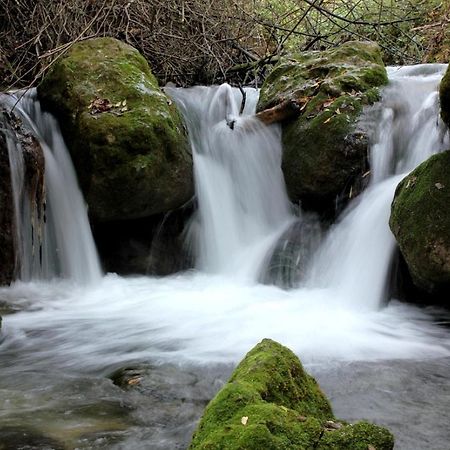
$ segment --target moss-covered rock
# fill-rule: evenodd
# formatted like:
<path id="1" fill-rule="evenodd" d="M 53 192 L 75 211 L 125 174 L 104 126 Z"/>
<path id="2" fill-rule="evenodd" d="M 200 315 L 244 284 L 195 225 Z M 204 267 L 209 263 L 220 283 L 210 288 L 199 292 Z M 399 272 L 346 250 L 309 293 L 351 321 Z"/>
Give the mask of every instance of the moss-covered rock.
<path id="1" fill-rule="evenodd" d="M 440 110 L 442 119 L 446 125 L 450 127 L 450 71 L 448 68 L 446 72 L 442 79 L 439 87 L 440 105 L 441 109 Z"/>
<path id="2" fill-rule="evenodd" d="M 450 213 L 449 209 L 450 201 L 450 151 L 445 151 L 430 158 L 419 166 L 398 184 L 392 206 L 390 224 L 391 229 L 398 243 L 401 252 L 407 264 L 414 283 L 418 287 L 436 295 L 448 293 L 450 288 Z"/>
<path id="3" fill-rule="evenodd" d="M 378 45 L 368 42 L 348 42 L 340 47 L 322 52 L 308 52 L 283 58 L 268 77 L 262 87 L 258 108 L 260 110 L 273 106 L 286 99 L 306 99 L 307 103 L 299 117 L 294 121 L 283 124 L 283 156 L 282 167 L 289 195 L 293 202 L 301 202 L 305 208 L 323 212 L 334 208 L 336 197 L 340 195 L 347 198 L 355 194 L 361 177 L 367 170 L 367 133 L 357 122 L 364 107 L 377 101 L 379 97 L 379 87 L 387 84 L 387 75 Z"/>
<path id="4" fill-rule="evenodd" d="M 297 357 L 287 348 L 269 339 L 265 339 L 250 351 L 236 369 L 227 383 L 207 407 L 191 442 L 190 450 L 245 450 L 294 450 L 320 448 L 347 449 L 367 449 L 369 445 L 376 446 L 377 450 L 393 449 L 393 437 L 387 430 L 364 422 L 356 425 L 346 425 L 335 422 L 330 405 L 314 379 L 306 373 Z"/>
<path id="5" fill-rule="evenodd" d="M 56 62 L 38 87 L 38 95 L 44 107 L 55 113 L 59 120 L 79 177 L 80 183 L 89 207 L 91 217 L 100 221 L 145 217 L 175 208 L 189 200 L 193 193 L 192 159 L 181 118 L 174 104 L 164 95 L 143 56 L 133 47 L 112 38 L 98 38 L 76 43 L 70 51 Z"/>

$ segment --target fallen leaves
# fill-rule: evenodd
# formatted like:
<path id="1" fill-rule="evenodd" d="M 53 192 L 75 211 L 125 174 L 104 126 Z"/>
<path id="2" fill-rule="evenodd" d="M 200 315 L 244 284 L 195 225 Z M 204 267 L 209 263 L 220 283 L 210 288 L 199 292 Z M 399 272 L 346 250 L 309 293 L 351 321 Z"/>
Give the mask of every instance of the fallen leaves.
<path id="1" fill-rule="evenodd" d="M 128 110 L 127 103 L 126 99 L 113 104 L 110 100 L 105 98 L 95 97 L 90 103 L 88 107 L 90 114 L 95 115 L 107 112 L 113 113 L 117 115 L 121 115 Z"/>
<path id="2" fill-rule="evenodd" d="M 445 186 L 441 183 L 437 182 L 436 184 L 435 182 L 435 187 L 439 190 L 440 190 L 444 189 Z"/>
<path id="3" fill-rule="evenodd" d="M 243 416 L 241 419 L 241 424 L 245 426 L 246 424 L 247 426 L 248 418 L 249 420 L 248 416 Z"/>

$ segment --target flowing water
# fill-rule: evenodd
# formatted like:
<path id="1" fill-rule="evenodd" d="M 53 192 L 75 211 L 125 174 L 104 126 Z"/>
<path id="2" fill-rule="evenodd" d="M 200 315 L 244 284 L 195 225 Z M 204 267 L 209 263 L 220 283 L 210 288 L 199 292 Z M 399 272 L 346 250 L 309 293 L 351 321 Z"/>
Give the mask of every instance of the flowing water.
<path id="1" fill-rule="evenodd" d="M 197 255 L 197 270 L 163 278 L 141 277 L 123 278 L 111 273 L 92 285 L 65 280 L 21 282 L 0 290 L 0 299 L 22 310 L 3 318 L 0 369 L 0 421 L 11 436 L 25 425 L 70 448 L 97 449 L 185 449 L 192 430 L 206 403 L 226 379 L 235 363 L 259 340 L 268 336 L 292 348 L 316 377 L 332 401 L 337 416 L 351 420 L 365 418 L 390 427 L 397 437 L 397 449 L 450 449 L 448 423 L 450 404 L 450 334 L 448 313 L 389 300 L 387 279 L 395 244 L 388 227 L 389 210 L 395 187 L 404 174 L 431 154 L 448 147 L 448 136 L 438 117 L 437 87 L 445 66 L 418 66 L 390 69 L 390 84 L 384 91 L 382 103 L 366 113 L 366 119 L 372 129 L 371 180 L 368 189 L 353 202 L 323 238 L 303 278 L 290 290 L 258 283 L 279 237 L 295 222 L 304 220 L 288 204 L 280 169 L 280 131 L 277 126 L 266 128 L 246 115 L 253 112 L 258 94 L 248 89 L 245 115 L 239 116 L 240 92 L 226 87 L 167 89 L 185 115 L 194 154 L 198 209 L 186 233 Z M 141 390 L 122 391 L 107 377 L 118 368 L 140 366 L 145 375 Z"/>
<path id="2" fill-rule="evenodd" d="M 83 284 L 100 280 L 101 270 L 88 220 L 86 207 L 77 183 L 75 172 L 57 122 L 53 116 L 42 111 L 39 103 L 36 98 L 36 90 L 30 92 L 5 95 L 0 96 L 0 103 L 20 116 L 26 126 L 38 140 L 43 150 L 45 161 L 45 213 L 41 217 L 37 217 L 30 202 L 28 193 L 25 188 L 25 172 L 20 143 L 11 136 L 7 139 L 9 153 L 16 214 L 16 225 L 21 280 L 42 279 L 50 279 L 56 277 L 64 277 Z"/>

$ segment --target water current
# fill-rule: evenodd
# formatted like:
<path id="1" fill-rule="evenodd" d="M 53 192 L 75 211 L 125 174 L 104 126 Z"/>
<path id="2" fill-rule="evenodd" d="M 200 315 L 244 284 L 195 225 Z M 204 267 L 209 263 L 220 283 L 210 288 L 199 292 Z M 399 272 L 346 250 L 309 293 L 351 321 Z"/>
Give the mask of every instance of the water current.
<path id="1" fill-rule="evenodd" d="M 208 399 L 217 391 L 239 359 L 262 338 L 270 337 L 293 349 L 329 395 L 337 415 L 345 419 L 368 419 L 390 427 L 397 438 L 397 449 L 449 449 L 448 412 L 450 408 L 450 333 L 448 313 L 433 308 L 421 308 L 389 298 L 388 280 L 395 244 L 387 224 L 395 187 L 404 175 L 428 156 L 449 147 L 447 133 L 439 118 L 437 88 L 446 66 L 428 65 L 389 69 L 390 85 L 384 89 L 382 102 L 367 112 L 365 119 L 371 126 L 371 181 L 366 191 L 350 203 L 335 225 L 321 239 L 302 280 L 290 290 L 257 282 L 264 272 L 267 257 L 289 225 L 305 218 L 288 203 L 280 166 L 281 155 L 280 130 L 276 124 L 267 128 L 252 118 L 258 93 L 248 89 L 245 115 L 238 114 L 242 93 L 227 86 L 166 89 L 182 110 L 190 134 L 194 157 L 198 208 L 186 233 L 196 252 L 196 270 L 165 277 L 121 277 L 112 273 L 100 278 L 98 266 L 88 270 L 96 277 L 86 280 L 74 270 L 61 270 L 65 278 L 32 277 L 0 290 L 0 299 L 19 311 L 3 316 L 0 368 L 0 421 L 11 431 L 26 425 L 71 448 L 154 449 L 186 448 L 195 423 Z M 143 392 L 121 391 L 108 377 L 115 369 L 144 365 L 149 374 Z M 56 195 L 64 181 L 48 182 L 49 197 L 56 188 L 54 209 L 59 211 L 67 202 Z M 63 239 L 71 255 L 83 238 L 68 232 Z M 50 143 L 37 118 L 24 107 L 43 141 Z M 62 217 L 67 228 L 68 211 Z"/>

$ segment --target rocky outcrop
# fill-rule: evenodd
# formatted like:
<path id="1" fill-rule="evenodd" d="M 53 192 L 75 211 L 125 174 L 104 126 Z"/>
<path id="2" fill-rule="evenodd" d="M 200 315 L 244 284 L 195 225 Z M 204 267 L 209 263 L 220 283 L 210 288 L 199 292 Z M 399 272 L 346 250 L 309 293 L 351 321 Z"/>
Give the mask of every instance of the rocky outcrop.
<path id="1" fill-rule="evenodd" d="M 283 154 L 282 167 L 290 199 L 295 203 L 301 202 L 304 208 L 332 215 L 338 196 L 347 199 L 355 195 L 361 186 L 362 177 L 367 171 L 367 152 L 368 146 L 367 131 L 357 122 L 364 107 L 377 101 L 379 97 L 379 87 L 387 83 L 387 75 L 378 45 L 368 42 L 348 42 L 338 48 L 321 52 L 308 52 L 283 58 L 268 77 L 262 87 L 258 110 L 263 110 L 281 103 L 289 99 L 294 100 L 303 105 L 300 115 L 297 119 L 283 123 Z"/>
<path id="2" fill-rule="evenodd" d="M 193 437 L 189 450 L 212 449 L 254 450 L 267 449 L 279 450 L 326 449 L 340 450 L 339 449 L 366 450 L 372 448 L 379 450 L 389 450 L 393 448 L 393 438 L 388 430 L 365 422 L 349 425 L 335 419 L 328 401 L 313 378 L 305 372 L 299 360 L 290 350 L 271 340 L 265 339 L 250 351 L 236 369 L 228 382 L 208 405 Z"/>
<path id="3" fill-rule="evenodd" d="M 450 215 L 448 207 L 450 203 L 450 151 L 445 151 L 430 158 L 419 166 L 398 184 L 392 206 L 390 221 L 390 226 L 405 260 L 415 286 L 436 297 L 445 299 L 448 306 L 448 293 L 450 289 Z"/>
<path id="4" fill-rule="evenodd" d="M 179 207 L 191 198 L 193 190 L 192 159 L 181 118 L 172 101 L 162 92 L 145 59 L 133 47 L 112 38 L 98 38 L 75 43 L 68 53 L 57 61 L 38 87 L 38 96 L 43 106 L 54 113 L 59 120 L 78 175 L 81 186 L 88 204 L 90 217 L 96 222 L 144 218 Z"/>

